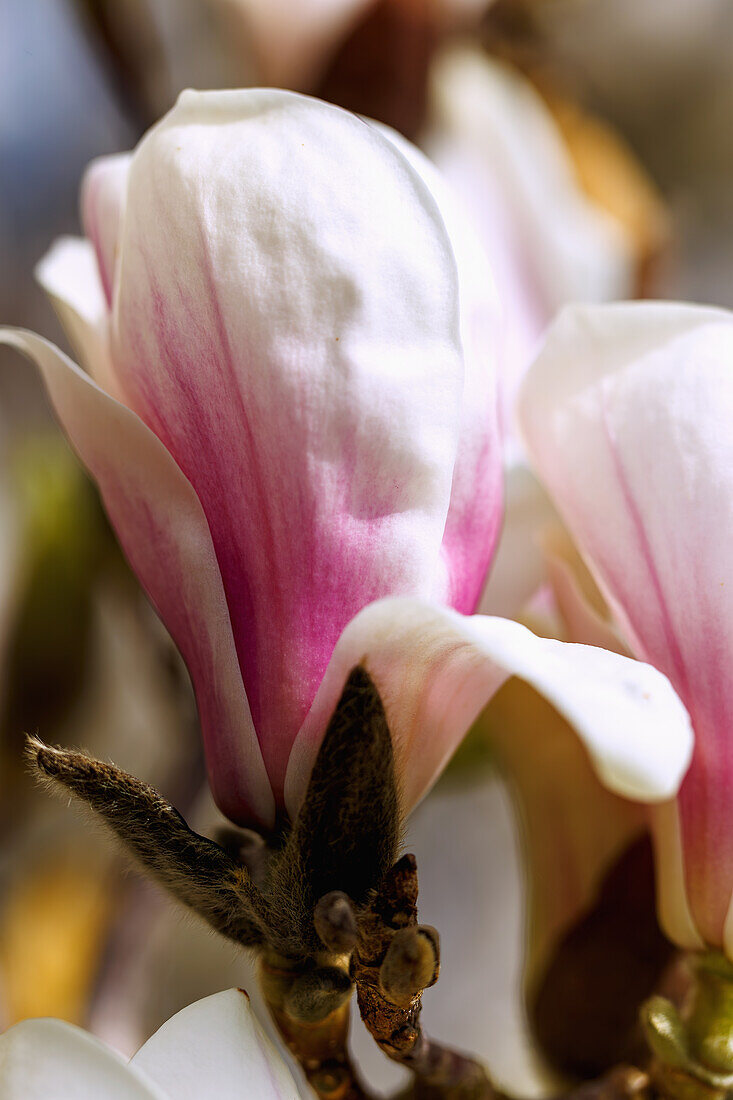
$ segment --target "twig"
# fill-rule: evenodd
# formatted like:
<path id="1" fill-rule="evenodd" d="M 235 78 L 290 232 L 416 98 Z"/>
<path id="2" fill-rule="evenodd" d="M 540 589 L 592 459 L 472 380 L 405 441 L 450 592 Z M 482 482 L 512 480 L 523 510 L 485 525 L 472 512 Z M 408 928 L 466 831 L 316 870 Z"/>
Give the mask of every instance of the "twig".
<path id="1" fill-rule="evenodd" d="M 437 980 L 439 965 L 437 932 L 417 923 L 417 872 L 415 856 L 405 855 L 386 875 L 371 905 L 359 917 L 359 937 L 351 959 L 351 974 L 356 985 L 359 1008 L 365 1024 L 379 1046 L 391 1059 L 409 1068 L 416 1076 L 415 1097 L 428 1098 L 439 1097 L 443 1100 L 487 1100 L 497 1095 L 482 1066 L 471 1058 L 429 1039 L 420 1025 L 422 991 Z"/>

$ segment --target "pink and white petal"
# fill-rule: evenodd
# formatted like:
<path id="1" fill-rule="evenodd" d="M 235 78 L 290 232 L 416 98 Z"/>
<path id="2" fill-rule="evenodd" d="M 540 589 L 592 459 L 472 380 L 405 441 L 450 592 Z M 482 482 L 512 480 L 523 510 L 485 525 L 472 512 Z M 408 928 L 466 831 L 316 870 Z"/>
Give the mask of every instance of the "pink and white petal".
<path id="1" fill-rule="evenodd" d="M 311 88 L 325 67 L 333 51 L 371 6 L 375 0 L 211 0 L 236 27 L 255 59 L 258 84 L 305 90 Z"/>
<path id="2" fill-rule="evenodd" d="M 618 796 L 646 803 L 658 802 L 675 795 L 686 771 L 692 749 L 692 733 L 688 715 L 666 678 L 650 666 L 604 650 L 537 637 L 517 622 L 484 616 L 465 617 L 419 600 L 387 599 L 368 606 L 348 626 L 341 637 L 312 708 L 293 747 L 286 784 L 286 804 L 293 814 L 301 802 L 321 739 L 350 669 L 363 662 L 382 695 L 394 743 L 396 763 L 406 813 L 426 794 L 470 726 L 500 687 L 513 675 L 525 681 L 548 700 L 576 732 L 601 783 Z"/>
<path id="3" fill-rule="evenodd" d="M 103 292 L 108 309 L 112 306 L 115 287 L 115 271 L 118 257 L 121 229 L 126 201 L 127 182 L 132 155 L 128 152 L 95 159 L 88 167 L 83 178 L 81 192 L 81 216 L 85 235 L 93 243 Z"/>
<path id="4" fill-rule="evenodd" d="M 679 797 L 689 901 L 699 930 L 708 943 L 721 945 L 733 887 L 733 759 L 730 752 L 730 732 L 733 727 L 733 687 L 729 661 L 733 648 L 733 514 L 733 371 L 733 317 L 725 311 L 692 306 L 639 304 L 569 309 L 559 318 L 528 377 L 520 404 L 523 431 L 536 467 L 611 606 L 634 652 L 667 673 L 689 711 L 696 734 L 695 757 Z"/>
<path id="5" fill-rule="evenodd" d="M 546 566 L 541 537 L 546 527 L 557 521 L 557 514 L 546 492 L 525 462 L 518 460 L 508 464 L 505 469 L 505 513 L 498 546 L 489 577 L 479 604 L 478 613 L 519 619 L 530 601 L 546 582 Z"/>
<path id="6" fill-rule="evenodd" d="M 149 1039 L 132 1059 L 131 1065 L 142 1070 L 147 1077 L 156 1082 L 177 1100 L 200 1100 L 204 1097 L 214 1097 L 218 1100 L 298 1100 L 299 1092 L 289 1069 L 257 1020 L 246 992 L 240 989 L 229 989 L 198 1001 L 174 1015 Z"/>
<path id="7" fill-rule="evenodd" d="M 272 825 L 276 809 L 255 734 L 235 652 L 227 606 L 208 527 L 196 494 L 161 443 L 133 412 L 110 397 L 53 345 L 28 331 L 0 329 L 0 342 L 14 347 L 35 361 L 42 373 L 56 413 L 75 450 L 96 481 L 126 555 L 185 658 L 196 692 L 212 789 L 222 811 L 237 820 L 253 819 Z"/>
<path id="8" fill-rule="evenodd" d="M 81 238 L 63 237 L 57 240 L 36 266 L 35 275 L 38 282 L 50 299 L 74 351 L 83 367 L 104 390 L 119 398 L 119 388 L 113 373 L 109 344 L 109 315 L 101 284 L 96 260 L 91 242 Z"/>
<path id="9" fill-rule="evenodd" d="M 82 1029 L 62 1021 L 46 1018 L 23 1021 L 0 1036 L 0 1094 L 4 1100 L 101 1100 L 171 1100 L 173 1094 L 161 1088 L 119 1055 Z"/>
<path id="10" fill-rule="evenodd" d="M 402 153 L 423 179 L 437 203 L 451 242 L 458 270 L 459 306 L 465 371 L 459 446 L 454 469 L 450 503 L 443 540 L 443 554 L 450 580 L 450 590 L 445 602 L 463 614 L 475 611 L 495 549 L 501 524 L 503 485 L 498 417 L 497 374 L 502 327 L 501 309 L 489 261 L 476 232 L 442 175 L 419 150 L 395 131 L 383 125 L 378 128 Z"/>
<path id="11" fill-rule="evenodd" d="M 131 167 L 113 335 L 114 364 L 137 409 L 171 453 L 198 493 L 211 530 L 252 715 L 276 797 L 280 798 L 290 748 L 345 623 L 370 600 L 392 593 L 447 597 L 452 589 L 441 550 L 459 436 L 463 383 L 456 266 L 445 226 L 430 191 L 396 148 L 374 128 L 340 109 L 277 89 L 183 94 L 172 112 L 141 142 Z"/>

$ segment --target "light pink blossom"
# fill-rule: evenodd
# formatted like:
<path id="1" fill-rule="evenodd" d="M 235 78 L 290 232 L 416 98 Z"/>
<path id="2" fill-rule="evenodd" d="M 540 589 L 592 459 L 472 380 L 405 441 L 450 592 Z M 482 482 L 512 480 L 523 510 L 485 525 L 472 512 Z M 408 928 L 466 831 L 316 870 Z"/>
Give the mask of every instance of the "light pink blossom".
<path id="1" fill-rule="evenodd" d="M 337 108 L 279 91 L 186 94 L 130 157 L 114 157 L 92 165 L 83 187 L 83 219 L 90 241 L 61 241 L 43 261 L 38 271 L 97 386 L 52 350 L 28 338 L 45 374 L 58 415 L 97 481 L 126 553 L 186 659 L 197 692 L 213 789 L 222 809 L 233 819 L 272 821 L 282 793 L 290 746 L 304 719 L 342 628 L 366 603 L 386 594 L 424 596 L 469 612 L 476 606 L 495 541 L 501 508 L 493 365 L 494 294 L 490 271 L 459 217 L 442 211 L 411 162 L 384 133 Z"/>
<path id="2" fill-rule="evenodd" d="M 733 773 L 733 482 L 733 316 L 722 310 L 666 304 L 568 309 L 556 323 L 525 384 L 520 407 L 524 435 L 536 469 L 607 600 L 623 639 L 634 654 L 665 672 L 689 712 L 695 733 L 695 755 L 677 798 L 653 813 L 657 842 L 660 914 L 668 934 L 683 946 L 714 945 L 733 955 L 733 815 L 730 804 Z M 567 591 L 577 609 L 579 594 Z"/>

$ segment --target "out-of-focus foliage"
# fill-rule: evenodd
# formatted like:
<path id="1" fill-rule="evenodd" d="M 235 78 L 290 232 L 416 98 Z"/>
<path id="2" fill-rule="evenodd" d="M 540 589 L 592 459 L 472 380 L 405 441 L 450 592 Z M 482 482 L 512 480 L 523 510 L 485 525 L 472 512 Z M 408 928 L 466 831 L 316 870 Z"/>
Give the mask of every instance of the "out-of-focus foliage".
<path id="1" fill-rule="evenodd" d="M 56 434 L 30 437 L 19 443 L 11 460 L 10 474 L 12 494 L 18 505 L 19 573 L 16 584 L 16 614 L 6 665 L 6 723 L 10 736 L 15 738 L 20 731 L 59 721 L 78 694 L 88 651 L 92 586 L 103 555 L 113 543 L 96 496 L 67 447 Z"/>
<path id="2" fill-rule="evenodd" d="M 4 508 L 5 555 L 2 564 L 7 597 L 3 611 L 3 666 L 0 672 L 0 760 L 0 824 L 14 816 L 27 788 L 22 761 L 23 736 L 29 731 L 58 728 L 78 698 L 88 664 L 94 579 L 105 553 L 117 554 L 95 494 L 65 443 L 55 434 L 29 435 L 8 449 L 6 456 Z"/>
<path id="3" fill-rule="evenodd" d="M 89 994 L 95 980 L 106 934 L 116 898 L 112 888 L 113 878 L 99 858 L 86 867 L 78 862 L 73 850 L 51 853 L 18 882 L 17 888 L 10 893 L 0 923 L 0 972 L 2 979 L 4 1010 L 8 1023 L 39 1016 L 53 1016 L 72 1022 L 82 1022 L 87 1016 Z"/>

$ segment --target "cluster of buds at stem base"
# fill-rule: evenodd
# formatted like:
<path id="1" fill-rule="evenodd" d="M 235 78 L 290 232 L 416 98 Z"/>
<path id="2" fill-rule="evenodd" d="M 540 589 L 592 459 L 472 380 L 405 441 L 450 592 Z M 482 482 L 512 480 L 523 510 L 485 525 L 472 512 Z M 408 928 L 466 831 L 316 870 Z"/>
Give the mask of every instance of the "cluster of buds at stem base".
<path id="1" fill-rule="evenodd" d="M 642 1022 L 648 1042 L 654 1056 L 651 1074 L 659 1092 L 676 1100 L 722 1100 L 733 1091 L 733 967 L 721 954 L 710 952 L 688 960 L 688 964 L 692 969 L 692 978 L 686 1002 L 681 1009 L 667 998 L 660 996 L 651 997 L 642 1008 Z"/>
<path id="2" fill-rule="evenodd" d="M 362 1018 L 382 1051 L 414 1072 L 417 1095 L 472 1100 L 493 1096 L 493 1090 L 481 1065 L 426 1038 L 420 1026 L 421 993 L 438 979 L 440 943 L 435 929 L 417 924 L 417 873 L 414 855 L 396 859 L 401 821 L 392 754 L 392 741 L 379 695 L 367 671 L 357 666 L 349 677 L 324 738 L 299 815 L 270 836 L 228 829 L 215 841 L 194 833 L 158 792 L 113 766 L 72 751 L 49 748 L 33 740 L 28 754 L 41 776 L 77 796 L 105 820 L 143 867 L 181 901 L 229 939 L 258 952 L 263 995 L 276 1024 L 320 1100 L 353 1100 L 370 1095 L 357 1082 L 347 1051 L 350 999 L 355 986 Z"/>

